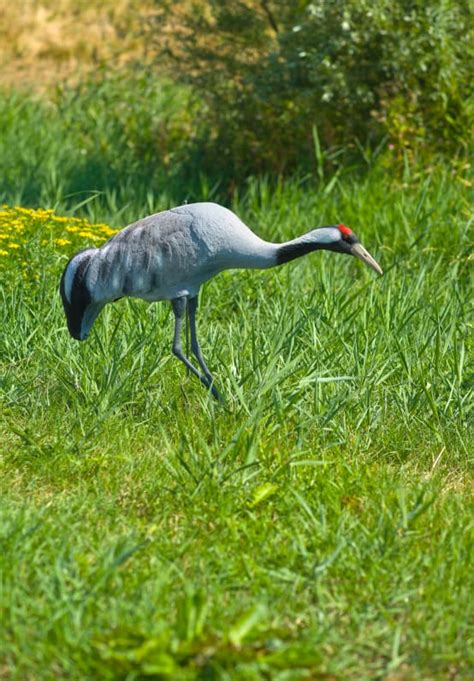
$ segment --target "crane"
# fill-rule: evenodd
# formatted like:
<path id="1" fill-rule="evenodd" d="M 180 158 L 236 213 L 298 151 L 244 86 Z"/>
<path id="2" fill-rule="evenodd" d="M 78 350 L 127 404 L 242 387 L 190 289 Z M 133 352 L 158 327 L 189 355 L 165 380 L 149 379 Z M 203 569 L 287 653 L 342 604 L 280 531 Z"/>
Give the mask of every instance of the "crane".
<path id="1" fill-rule="evenodd" d="M 290 241 L 281 244 L 268 242 L 260 238 L 230 210 L 216 203 L 200 202 L 180 206 L 146 217 L 124 228 L 98 248 L 87 248 L 73 255 L 66 265 L 60 283 L 60 292 L 70 335 L 81 342 L 87 338 L 95 320 L 105 305 L 126 296 L 139 298 L 152 302 L 162 300 L 171 300 L 175 321 L 172 352 L 204 385 L 218 399 L 222 399 L 215 386 L 213 377 L 203 357 L 197 336 L 196 323 L 199 290 L 202 284 L 224 270 L 245 268 L 264 269 L 283 264 L 316 250 L 327 250 L 357 257 L 381 275 L 383 270 L 361 244 L 351 229 L 342 224 L 316 228 Z M 181 332 L 186 313 L 188 313 L 192 351 L 198 363 L 198 369 L 182 351 Z"/>

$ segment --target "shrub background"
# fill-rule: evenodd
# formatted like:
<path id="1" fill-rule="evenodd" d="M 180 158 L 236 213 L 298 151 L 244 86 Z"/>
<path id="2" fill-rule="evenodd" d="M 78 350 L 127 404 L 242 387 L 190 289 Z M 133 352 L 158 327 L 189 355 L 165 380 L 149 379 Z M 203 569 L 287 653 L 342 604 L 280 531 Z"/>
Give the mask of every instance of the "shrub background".
<path id="1" fill-rule="evenodd" d="M 221 1 L 121 3 L 87 7 L 88 17 L 97 15 L 102 31 L 89 31 L 87 50 L 77 36 L 78 17 L 87 10 L 81 5 L 76 16 L 66 0 L 55 6 L 45 0 L 49 25 L 55 17 L 69 47 L 61 53 L 41 23 L 30 31 L 36 51 L 25 49 L 26 36 L 18 28 L 4 33 L 4 51 L 10 44 L 10 67 L 1 70 L 6 83 L 0 101 L 0 198 L 35 206 L 62 199 L 74 206 L 92 190 L 104 192 L 116 207 L 138 197 L 146 205 L 150 193 L 166 193 L 175 200 L 215 197 L 225 201 L 245 187 L 248 176 L 321 176 L 328 173 L 363 172 L 376 161 L 392 174 L 402 175 L 406 163 L 428 166 L 444 156 L 455 172 L 464 167 L 472 148 L 474 111 L 471 68 L 474 61 L 474 16 L 467 0 L 422 2 L 351 0 L 345 2 Z M 11 73 L 15 59 L 20 60 L 13 91 Z"/>
<path id="2" fill-rule="evenodd" d="M 292 2 L 281 0 L 234 2 L 215 0 L 211 2 L 171 2 L 152 19 L 148 36 L 157 50 L 157 63 L 180 81 L 189 84 L 203 105 L 200 114 L 201 131 L 196 135 L 206 168 L 212 171 L 218 163 L 220 172 L 239 178 L 260 172 L 288 172 L 297 169 L 314 170 L 313 129 L 316 125 L 323 146 L 354 150 L 355 145 L 374 146 L 386 139 L 398 149 L 408 148 L 426 153 L 427 148 L 455 153 L 467 147 L 473 128 L 472 66 L 474 38 L 474 19 L 468 0 L 408 2 L 404 0 L 367 0 Z"/>

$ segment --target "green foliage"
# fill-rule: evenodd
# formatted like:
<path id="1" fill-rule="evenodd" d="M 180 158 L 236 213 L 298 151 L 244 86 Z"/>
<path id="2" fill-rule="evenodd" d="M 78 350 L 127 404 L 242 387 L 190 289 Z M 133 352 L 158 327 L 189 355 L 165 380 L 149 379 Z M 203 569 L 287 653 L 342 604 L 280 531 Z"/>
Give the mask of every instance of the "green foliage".
<path id="1" fill-rule="evenodd" d="M 318 184 L 252 182 L 232 208 L 265 239 L 284 240 L 319 224 L 343 220 L 350 223 L 387 272 L 379 279 L 354 259 L 322 252 L 275 270 L 223 273 L 205 287 L 198 321 L 203 349 L 228 404 L 219 406 L 170 354 L 172 321 L 168 305 L 123 300 L 103 311 L 87 344 L 69 338 L 56 286 L 67 256 L 58 254 L 53 242 L 61 223 L 49 213 L 21 211 L 22 223 L 36 219 L 34 231 L 24 224 L 23 245 L 38 276 L 35 287 L 23 278 L 21 261 L 7 258 L 0 288 L 0 571 L 2 575 L 0 645 L 2 675 L 14 679 L 227 679 L 293 681 L 301 679 L 469 679 L 472 671 L 472 384 L 467 347 L 470 320 L 470 196 L 463 177 L 444 169 L 413 176 L 408 165 L 402 181 L 391 180 L 375 169 L 362 179 L 320 180 Z M 97 219 L 111 224 L 117 212 L 101 197 L 95 202 Z M 139 199 L 127 209 L 138 216 L 144 208 Z"/>
<path id="2" fill-rule="evenodd" d="M 63 85 L 49 101 L 13 92 L 3 94 L 0 100 L 0 201 L 28 205 L 54 204 L 68 197 L 70 205 L 75 205 L 95 191 L 113 193 L 115 203 L 122 209 L 127 202 L 140 200 L 146 206 L 148 193 L 171 192 L 186 181 L 183 161 L 192 124 L 193 105 L 185 88 L 157 80 L 148 71 L 130 68 L 113 72 L 109 70 L 100 71 L 93 77 L 76 85 Z M 196 172 L 193 186 L 189 185 L 189 193 L 199 187 L 200 179 Z"/>
<path id="3" fill-rule="evenodd" d="M 467 146 L 473 133 L 474 105 L 472 85 L 473 33 L 474 20 L 468 0 L 435 0 L 412 2 L 404 0 L 292 1 L 280 0 L 232 2 L 217 0 L 210 2 L 175 2 L 159 12 L 147 38 L 155 42 L 160 67 L 167 63 L 173 76 L 191 85 L 206 106 L 201 110 L 203 136 L 200 141 L 205 169 L 216 167 L 233 180 L 264 171 L 277 172 L 313 168 L 312 135 L 316 125 L 324 147 L 374 146 L 387 137 L 396 148 L 443 149 L 451 153 Z M 168 24 L 167 41 L 161 29 Z"/>
<path id="4" fill-rule="evenodd" d="M 61 119 L 66 120 L 65 131 L 82 145 L 81 151 L 89 155 L 89 165 L 83 169 L 85 187 L 99 189 L 106 184 L 113 185 L 115 178 L 123 182 L 125 173 L 134 178 L 134 183 L 138 186 L 146 185 L 150 178 L 168 179 L 167 185 L 172 184 L 174 169 L 180 165 L 184 143 L 191 133 L 193 120 L 193 104 L 186 89 L 163 80 L 157 80 L 149 70 L 138 65 L 115 71 L 105 70 L 95 77 L 75 85 L 63 85 L 57 96 L 58 109 Z M 97 179 L 94 173 L 95 166 L 99 169 Z"/>

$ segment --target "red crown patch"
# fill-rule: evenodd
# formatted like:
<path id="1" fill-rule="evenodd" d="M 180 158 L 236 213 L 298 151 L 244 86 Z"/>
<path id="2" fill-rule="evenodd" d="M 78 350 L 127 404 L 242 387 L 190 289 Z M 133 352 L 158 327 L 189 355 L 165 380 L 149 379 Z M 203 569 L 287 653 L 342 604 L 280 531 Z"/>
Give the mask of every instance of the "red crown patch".
<path id="1" fill-rule="evenodd" d="M 352 234 L 352 230 L 350 228 L 343 224 L 342 224 L 337 225 L 337 226 L 339 230 L 343 235 L 348 236 Z"/>

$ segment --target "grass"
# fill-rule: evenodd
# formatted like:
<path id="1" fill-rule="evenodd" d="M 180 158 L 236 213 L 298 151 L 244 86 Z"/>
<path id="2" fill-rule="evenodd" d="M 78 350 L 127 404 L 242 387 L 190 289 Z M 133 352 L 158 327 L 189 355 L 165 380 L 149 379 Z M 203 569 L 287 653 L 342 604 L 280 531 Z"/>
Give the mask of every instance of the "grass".
<path id="1" fill-rule="evenodd" d="M 442 169 L 415 176 L 408 169 L 401 184 L 376 171 L 359 180 L 342 179 L 330 184 L 251 182 L 232 207 L 265 238 L 282 240 L 317 225 L 341 220 L 350 224 L 387 273 L 379 279 L 355 260 L 319 253 L 275 271 L 225 273 L 204 287 L 199 324 L 204 353 L 227 400 L 218 406 L 170 354 L 172 324 L 169 305 L 122 301 L 104 311 L 86 344 L 74 343 L 67 333 L 56 286 L 68 253 L 91 238 L 66 229 L 79 223 L 54 220 L 50 213 L 5 213 L 0 317 L 1 473 L 2 676 L 14 679 L 327 679 L 468 679 L 472 672 L 472 429 L 472 378 L 468 368 L 470 211 L 467 180 Z M 166 197 L 149 195 L 146 211 L 131 198 L 119 215 L 103 197 L 78 209 L 114 227 L 166 205 Z M 20 248 L 11 248 L 13 219 Z"/>
<path id="2" fill-rule="evenodd" d="M 75 86 L 59 85 L 55 96 L 47 99 L 14 91 L 0 93 L 0 202 L 23 205 L 75 207 L 98 192 L 107 193 L 108 207 L 113 208 L 114 220 L 121 219 L 120 211 L 133 196 L 133 211 L 161 194 L 167 197 L 185 185 L 202 196 L 203 184 L 194 170 L 198 165 L 192 155 L 192 132 L 194 109 L 189 93 L 183 88 L 166 81 L 157 81 L 152 72 L 143 67 L 114 72 L 97 68 L 95 76 Z"/>

